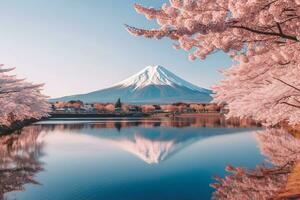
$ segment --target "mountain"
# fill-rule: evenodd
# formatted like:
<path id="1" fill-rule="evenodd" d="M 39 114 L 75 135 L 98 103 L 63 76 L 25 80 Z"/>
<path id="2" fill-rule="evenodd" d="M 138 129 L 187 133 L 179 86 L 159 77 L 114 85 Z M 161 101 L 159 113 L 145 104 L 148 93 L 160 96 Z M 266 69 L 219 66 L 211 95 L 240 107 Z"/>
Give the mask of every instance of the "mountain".
<path id="1" fill-rule="evenodd" d="M 119 97 L 123 102 L 134 103 L 163 103 L 186 102 L 207 102 L 211 101 L 211 97 L 212 91 L 207 89 L 201 88 L 186 81 L 161 66 L 149 66 L 136 74 L 108 88 L 89 93 L 62 97 L 61 98 L 51 99 L 51 101 L 59 101 L 80 100 L 86 102 L 115 102 Z"/>

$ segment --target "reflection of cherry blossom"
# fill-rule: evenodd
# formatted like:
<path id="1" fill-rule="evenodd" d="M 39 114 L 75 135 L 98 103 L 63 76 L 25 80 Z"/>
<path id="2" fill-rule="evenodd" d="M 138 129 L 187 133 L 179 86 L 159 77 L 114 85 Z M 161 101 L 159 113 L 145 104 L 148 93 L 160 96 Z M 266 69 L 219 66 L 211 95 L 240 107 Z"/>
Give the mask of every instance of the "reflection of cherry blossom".
<path id="1" fill-rule="evenodd" d="M 21 134 L 14 134 L 0 137 L 0 200 L 4 198 L 4 194 L 8 192 L 19 190 L 24 190 L 23 186 L 28 183 L 35 184 L 40 184 L 34 180 L 34 175 L 38 172 L 42 170 L 42 163 L 38 160 L 42 154 L 43 143 L 38 139 L 40 131 L 40 126 L 31 126 L 23 129 Z"/>
<path id="2" fill-rule="evenodd" d="M 249 170 L 244 168 L 229 166 L 225 169 L 232 174 L 223 178 L 216 177 L 217 182 L 210 185 L 217 190 L 213 194 L 214 199 L 263 199 L 272 199 L 276 197 L 287 189 L 285 189 L 292 171 L 296 164 L 300 159 L 300 140 L 296 138 L 282 129 L 269 129 L 257 132 L 256 137 L 258 141 L 260 150 L 274 166 L 268 167 L 265 165 L 259 165 L 253 170 Z"/>
<path id="3" fill-rule="evenodd" d="M 293 135 L 287 133 L 285 130 L 281 129 L 266 129 L 268 130 L 258 132 L 258 134 L 256 134 L 257 140 L 258 140 L 261 153 L 267 157 L 268 157 L 269 161 L 274 164 L 277 165 L 283 165 L 287 163 L 288 162 L 293 162 L 299 160 L 300 160 L 300 140 L 295 138 Z"/>

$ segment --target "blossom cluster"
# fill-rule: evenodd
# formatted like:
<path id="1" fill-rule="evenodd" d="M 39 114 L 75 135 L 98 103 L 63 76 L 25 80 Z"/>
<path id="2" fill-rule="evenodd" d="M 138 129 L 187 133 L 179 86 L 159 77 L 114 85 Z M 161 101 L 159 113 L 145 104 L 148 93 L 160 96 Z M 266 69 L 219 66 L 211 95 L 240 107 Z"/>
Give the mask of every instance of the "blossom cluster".
<path id="1" fill-rule="evenodd" d="M 45 96 L 41 94 L 42 84 L 33 84 L 22 79 L 18 79 L 15 75 L 10 75 L 7 73 L 13 70 L 13 68 L 8 69 L 1 66 L 0 67 L 0 126 L 8 126 L 12 123 L 16 121 L 20 121 L 28 119 L 39 119 L 47 115 L 49 111 L 49 105 Z"/>
<path id="2" fill-rule="evenodd" d="M 171 0 L 159 9 L 142 7 L 139 3 L 135 5 L 136 11 L 144 15 L 149 19 L 156 19 L 160 27 L 156 29 L 149 30 L 141 29 L 126 25 L 129 32 L 133 35 L 159 39 L 167 37 L 175 41 L 174 48 L 183 49 L 189 52 L 189 57 L 192 61 L 198 58 L 203 59 L 214 52 L 222 50 L 232 57 L 235 64 L 223 72 L 226 79 L 213 88 L 215 92 L 215 102 L 220 103 L 226 102 L 230 109 L 229 116 L 250 117 L 263 121 L 267 125 L 273 125 L 285 120 L 291 124 L 300 122 L 299 110 L 300 106 L 300 83 L 297 78 L 300 74 L 300 60 L 299 56 L 300 50 L 300 0 L 188 0 Z"/>

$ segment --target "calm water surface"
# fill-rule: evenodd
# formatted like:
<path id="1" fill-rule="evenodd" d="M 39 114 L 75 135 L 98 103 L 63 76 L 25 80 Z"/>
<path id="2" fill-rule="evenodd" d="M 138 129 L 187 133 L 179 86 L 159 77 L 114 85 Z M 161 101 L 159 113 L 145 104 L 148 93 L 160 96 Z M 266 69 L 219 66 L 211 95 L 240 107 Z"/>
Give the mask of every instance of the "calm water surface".
<path id="1" fill-rule="evenodd" d="M 0 167 L 8 169 L 22 168 L 22 171 L 14 170 L 8 171 L 0 183 L 10 185 L 2 190 L 6 199 L 30 200 L 133 200 L 137 199 L 141 200 L 178 199 L 183 200 L 210 199 L 214 190 L 209 185 L 214 182 L 213 176 L 217 175 L 223 177 L 227 174 L 224 169 L 229 164 L 251 168 L 264 161 L 265 157 L 259 151 L 254 134 L 259 128 L 244 128 L 226 127 L 212 120 L 189 119 L 163 120 L 136 119 L 126 120 L 111 120 L 68 121 L 46 121 L 24 128 L 20 134 L 2 137 L 0 144 L 2 151 Z"/>

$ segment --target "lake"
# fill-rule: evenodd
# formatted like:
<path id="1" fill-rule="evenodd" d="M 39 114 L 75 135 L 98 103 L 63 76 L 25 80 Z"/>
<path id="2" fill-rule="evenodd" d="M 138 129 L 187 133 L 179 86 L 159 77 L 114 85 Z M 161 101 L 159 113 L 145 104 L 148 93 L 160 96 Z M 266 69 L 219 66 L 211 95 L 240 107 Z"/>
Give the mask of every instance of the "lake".
<path id="1" fill-rule="evenodd" d="M 175 119 L 125 119 L 55 120 L 43 121 L 24 128 L 20 133 L 0 137 L 1 162 L 0 166 L 2 171 L 1 186 L 2 198 L 22 200 L 95 200 L 101 199 L 108 200 L 132 200 L 139 199 L 146 200 L 173 199 L 188 200 L 211 199 L 214 189 L 209 185 L 215 182 L 214 176 L 224 177 L 229 174 L 224 170 L 228 164 L 252 168 L 265 161 L 265 156 L 260 153 L 255 133 L 262 128 L 252 127 L 241 127 L 235 124 L 226 124 L 219 119 L 201 118 L 177 118 Z"/>

